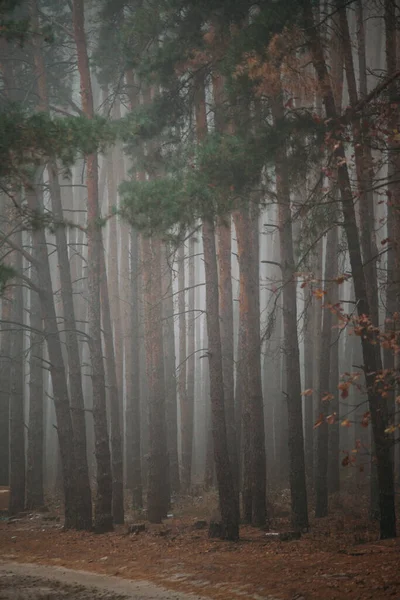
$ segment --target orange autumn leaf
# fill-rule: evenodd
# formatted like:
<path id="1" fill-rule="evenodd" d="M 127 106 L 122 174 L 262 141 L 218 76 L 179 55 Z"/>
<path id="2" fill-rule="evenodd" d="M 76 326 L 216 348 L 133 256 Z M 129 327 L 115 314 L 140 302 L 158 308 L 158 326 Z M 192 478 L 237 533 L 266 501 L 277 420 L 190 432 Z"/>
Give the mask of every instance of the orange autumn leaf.
<path id="1" fill-rule="evenodd" d="M 309 388 L 302 392 L 302 396 L 311 396 L 313 393 L 313 389 Z"/>
<path id="2" fill-rule="evenodd" d="M 370 417 L 370 413 L 368 410 L 363 416 L 361 423 L 361 426 L 365 428 L 369 426 Z"/>
<path id="3" fill-rule="evenodd" d="M 350 421 L 348 419 L 344 419 L 341 423 L 341 426 L 344 427 L 350 427 L 351 425 Z"/>
<path id="4" fill-rule="evenodd" d="M 326 420 L 329 425 L 331 425 L 335 424 L 336 420 L 336 416 L 337 416 L 336 412 L 335 412 L 330 415 L 327 416 Z"/>
<path id="5" fill-rule="evenodd" d="M 313 427 L 313 429 L 315 429 L 319 427 L 324 421 L 324 415 L 321 413 L 318 418 Z"/>
<path id="6" fill-rule="evenodd" d="M 330 393 L 326 393 L 322 398 L 323 403 L 324 402 L 328 402 L 334 399 L 334 395 Z"/>
<path id="7" fill-rule="evenodd" d="M 321 299 L 325 296 L 327 292 L 324 290 L 318 289 L 314 291 L 313 294 L 317 299 Z"/>
<path id="8" fill-rule="evenodd" d="M 349 394 L 348 390 L 350 386 L 350 383 L 348 382 L 342 382 L 338 385 L 338 388 L 341 392 L 341 396 L 343 399 L 347 398 Z"/>
<path id="9" fill-rule="evenodd" d="M 396 430 L 396 426 L 394 425 L 393 425 L 389 426 L 389 427 L 385 429 L 385 433 L 387 434 L 391 434 L 395 432 Z"/>

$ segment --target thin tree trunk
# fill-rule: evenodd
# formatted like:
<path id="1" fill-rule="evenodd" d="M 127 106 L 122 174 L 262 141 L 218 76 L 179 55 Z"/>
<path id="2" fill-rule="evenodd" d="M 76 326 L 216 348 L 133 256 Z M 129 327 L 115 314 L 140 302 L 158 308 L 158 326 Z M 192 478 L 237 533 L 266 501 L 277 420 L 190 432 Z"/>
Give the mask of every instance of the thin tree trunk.
<path id="1" fill-rule="evenodd" d="M 332 331 L 330 337 L 330 360 L 329 389 L 330 393 L 334 396 L 330 402 L 329 410 L 330 414 L 336 414 L 335 422 L 329 425 L 328 456 L 328 493 L 336 493 L 340 491 L 339 450 L 339 397 L 338 393 L 339 377 L 339 333 L 338 326 L 339 322 L 337 316 L 333 312 L 331 325 Z M 331 274 L 334 281 L 338 276 L 338 228 L 335 226 L 331 233 L 331 239 L 328 233 L 328 251 L 330 243 L 332 245 L 333 268 Z M 338 285 L 335 281 L 330 290 L 329 299 L 330 303 L 334 306 L 339 302 L 339 296 Z"/>
<path id="2" fill-rule="evenodd" d="M 168 441 L 168 450 L 170 462 L 170 478 L 171 492 L 179 494 L 180 488 L 178 446 L 177 403 L 176 359 L 175 352 L 174 309 L 172 279 L 172 268 L 169 262 L 169 247 L 166 245 L 163 250 L 162 257 L 163 305 L 163 330 L 165 373 L 166 401 L 167 435 Z"/>
<path id="3" fill-rule="evenodd" d="M 29 413 L 27 459 L 26 488 L 26 510 L 36 510 L 44 505 L 43 473 L 44 443 L 44 395 L 43 350 L 44 338 L 42 329 L 43 327 L 41 315 L 40 299 L 37 293 L 31 289 L 30 294 L 30 325 L 31 329 L 30 338 L 30 349 L 29 370 L 30 374 L 29 385 Z M 31 278 L 35 285 L 38 285 L 37 275 L 33 268 Z M 40 256 L 36 256 L 37 261 Z"/>
<path id="4" fill-rule="evenodd" d="M 14 281 L 12 318 L 13 326 L 11 349 L 11 383 L 10 406 L 10 464 L 9 481 L 10 485 L 9 514 L 14 515 L 24 510 L 25 502 L 25 434 L 24 409 L 24 337 L 23 320 L 24 310 L 22 281 L 18 278 L 22 273 L 22 256 L 19 252 L 15 252 L 13 267 L 17 275 Z M 13 235 L 15 243 L 22 247 L 22 230 Z"/>
<path id="5" fill-rule="evenodd" d="M 189 404 L 187 392 L 187 335 L 186 322 L 185 281 L 185 254 L 184 245 L 179 246 L 178 255 L 178 283 L 179 293 L 178 297 L 179 347 L 179 361 L 178 384 L 180 411 L 181 435 L 181 490 L 187 493 L 190 486 L 190 467 L 189 463 L 190 455 L 189 446 L 190 442 L 189 437 L 190 432 L 189 419 Z"/>
<path id="6" fill-rule="evenodd" d="M 194 415 L 194 395 L 195 373 L 195 321 L 196 317 L 195 308 L 195 239 L 193 234 L 189 240 L 188 275 L 188 310 L 187 333 L 188 334 L 187 355 L 187 412 L 188 410 L 186 450 L 187 454 L 186 466 L 188 470 L 187 481 L 188 489 L 190 489 L 192 481 L 193 447 Z"/>
<path id="7" fill-rule="evenodd" d="M 135 509 L 142 508 L 143 500 L 141 458 L 141 406 L 140 383 L 140 351 L 139 328 L 139 251 L 138 232 L 132 228 L 131 235 L 131 272 L 130 276 L 131 286 L 131 363 L 129 367 L 131 375 L 130 393 L 127 394 L 126 411 L 126 454 L 128 482 L 132 491 L 132 504 Z"/>
<path id="8" fill-rule="evenodd" d="M 88 252 L 88 303 L 89 345 L 91 358 L 93 401 L 93 412 L 95 436 L 95 450 L 97 466 L 97 491 L 95 501 L 95 510 L 94 525 L 97 532 L 111 531 L 113 527 L 112 510 L 112 479 L 109 440 L 107 425 L 105 381 L 101 334 L 101 308 L 100 297 L 101 275 L 102 237 L 101 226 L 99 222 L 98 173 L 98 162 L 96 154 L 89 154 L 87 158 L 87 165 L 88 223 L 87 230 Z M 92 90 L 84 26 L 84 9 L 83 0 L 73 0 L 73 24 L 78 60 L 81 88 L 81 96 L 83 111 L 88 118 L 92 119 L 94 115 Z"/>
<path id="9" fill-rule="evenodd" d="M 1 327 L 0 384 L 0 486 L 9 486 L 9 449 L 10 407 L 11 363 L 11 334 L 9 321 L 12 321 L 12 295 L 13 289 L 9 281 L 2 294 L 1 318 L 2 322 Z M 10 265 L 8 260 L 2 257 L 2 263 Z M 7 211 L 4 203 L 1 211 Z"/>
<path id="10" fill-rule="evenodd" d="M 304 289 L 305 317 L 304 346 L 304 389 L 313 389 L 314 382 L 313 363 L 313 317 L 315 300 L 307 285 Z M 314 432 L 313 428 L 315 421 L 314 422 L 313 395 L 305 397 L 304 405 L 304 424 L 305 446 L 305 465 L 307 482 L 310 487 L 313 487 L 314 479 L 313 459 L 314 457 Z"/>

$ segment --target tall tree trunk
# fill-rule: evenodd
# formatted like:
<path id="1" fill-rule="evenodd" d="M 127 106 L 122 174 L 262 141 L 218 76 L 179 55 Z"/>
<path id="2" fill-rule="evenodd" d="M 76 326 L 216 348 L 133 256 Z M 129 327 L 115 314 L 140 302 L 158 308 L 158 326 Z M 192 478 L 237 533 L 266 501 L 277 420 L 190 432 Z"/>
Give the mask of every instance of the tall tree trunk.
<path id="1" fill-rule="evenodd" d="M 55 239 L 56 239 L 61 288 L 61 295 L 64 317 L 68 363 L 69 385 L 71 401 L 71 413 L 75 445 L 77 486 L 80 504 L 79 511 L 81 522 L 80 528 L 89 530 L 92 526 L 92 503 L 87 454 L 86 421 L 80 357 L 73 297 L 72 280 L 61 198 L 61 191 L 55 163 L 51 162 L 48 166 L 49 180 L 53 214 L 58 225 L 55 229 Z"/>
<path id="2" fill-rule="evenodd" d="M 0 486 L 9 486 L 9 447 L 10 407 L 11 361 L 11 326 L 9 323 L 12 319 L 12 297 L 13 289 L 9 281 L 3 292 L 1 306 L 1 328 L 0 361 Z M 7 210 L 5 203 L 2 201 L 2 217 Z M 2 256 L 2 263 L 9 265 L 9 259 Z M 9 233 L 7 228 L 7 234 Z"/>
<path id="3" fill-rule="evenodd" d="M 151 239 L 142 237 L 142 259 L 144 264 L 143 277 L 144 306 L 145 316 L 145 335 L 149 393 L 149 442 L 148 465 L 147 506 L 147 515 L 150 522 L 159 523 L 167 516 L 170 501 L 169 492 L 169 462 L 167 448 L 167 439 L 165 409 L 165 385 L 162 327 L 161 253 L 161 241 L 155 237 Z"/>
<path id="4" fill-rule="evenodd" d="M 235 211 L 233 216 L 237 239 L 241 282 L 240 305 L 241 314 L 245 314 L 245 350 L 247 374 L 246 382 L 248 387 L 247 405 L 242 408 L 244 422 L 243 441 L 244 451 L 249 441 L 248 453 L 249 463 L 244 464 L 245 477 L 251 476 L 251 500 L 252 506 L 251 521 L 254 526 L 263 526 L 266 522 L 266 466 L 264 422 L 262 388 L 261 367 L 260 315 L 259 306 L 259 267 L 258 244 L 258 222 L 250 213 L 250 208 Z"/>
<path id="5" fill-rule="evenodd" d="M 132 504 L 134 509 L 142 508 L 143 502 L 141 459 L 141 407 L 140 384 L 140 350 L 139 327 L 139 249 L 138 232 L 132 228 L 131 235 L 131 271 L 130 275 L 131 287 L 131 365 L 126 367 L 130 369 L 131 377 L 130 393 L 127 393 L 126 408 L 126 454 L 128 483 L 132 492 Z"/>
<path id="6" fill-rule="evenodd" d="M 206 300 L 210 386 L 214 455 L 218 486 L 220 507 L 224 538 L 234 540 L 239 538 L 239 509 L 237 493 L 235 490 L 233 476 L 229 457 L 225 417 L 223 372 L 218 310 L 218 279 L 215 240 L 215 231 L 212 221 L 203 219 L 203 240 L 206 280 Z"/>
<path id="7" fill-rule="evenodd" d="M 220 218 L 217 229 L 218 251 L 219 285 L 220 322 L 221 330 L 221 338 L 223 366 L 224 391 L 226 414 L 226 420 L 229 454 L 236 488 L 239 489 L 238 483 L 238 464 L 234 397 L 234 344 L 233 321 L 233 303 L 231 257 L 232 252 L 231 245 L 231 219 L 230 215 L 225 218 Z"/>
<path id="8" fill-rule="evenodd" d="M 382 368 L 380 355 L 372 341 L 370 332 L 365 329 L 362 339 L 363 361 L 368 393 L 368 398 L 376 451 L 379 488 L 380 520 L 380 534 L 382 539 L 396 537 L 396 525 L 394 495 L 394 482 L 390 440 L 385 432 L 387 425 L 387 408 L 385 399 L 381 396 L 379 386 L 375 380 L 376 374 Z M 343 142 L 335 145 L 334 157 L 338 164 L 338 185 L 340 190 L 343 216 L 343 225 L 345 230 L 349 252 L 351 269 L 354 283 L 358 314 L 360 318 L 371 316 L 364 271 L 362 261 L 360 244 L 350 180 Z M 304 23 L 313 62 L 323 98 L 327 118 L 335 123 L 338 116 L 320 39 L 319 34 L 314 24 L 311 0 L 302 0 L 304 11 Z"/>
<path id="9" fill-rule="evenodd" d="M 104 251 L 103 247 L 101 251 L 100 266 L 102 275 L 101 280 L 101 303 L 104 343 L 106 359 L 105 358 L 109 399 L 110 403 L 111 456 L 112 476 L 112 510 L 113 520 L 115 524 L 124 524 L 123 458 L 122 441 L 120 423 L 120 407 L 117 375 L 111 316 Z"/>
<path id="10" fill-rule="evenodd" d="M 242 497 L 242 508 L 243 518 L 246 523 L 251 523 L 252 507 L 251 472 L 249 459 L 250 457 L 250 428 L 248 392 L 248 376 L 246 346 L 247 320 L 247 313 L 245 292 L 244 285 L 244 276 L 242 271 L 239 272 L 239 316 L 237 344 L 235 402 L 237 437 L 239 477 L 239 487 Z"/>
<path id="11" fill-rule="evenodd" d="M 27 459 L 26 488 L 26 510 L 36 510 L 44 505 L 43 473 L 44 441 L 44 398 L 43 345 L 44 341 L 40 302 L 37 292 L 30 289 L 30 325 L 31 329 L 30 338 L 30 348 L 29 369 L 30 373 L 29 384 L 29 413 Z M 36 272 L 32 269 L 31 278 L 35 285 L 39 284 Z M 34 253 L 33 258 L 40 259 Z"/>
<path id="12" fill-rule="evenodd" d="M 223 530 L 222 537 L 226 539 L 235 540 L 239 538 L 239 508 L 238 495 L 235 489 L 232 469 L 229 457 L 225 413 L 223 371 L 219 313 L 218 275 L 214 224 L 212 218 L 204 217 L 203 222 L 202 235 L 204 256 L 206 291 L 206 302 L 210 391 L 214 455 L 219 496 L 219 503 Z M 197 142 L 202 143 L 207 135 L 207 125 L 204 77 L 200 76 L 195 83 L 195 109 Z"/>
<path id="13" fill-rule="evenodd" d="M 19 278 L 23 271 L 22 256 L 19 252 L 15 252 L 13 264 L 17 276 L 14 282 L 12 315 L 13 329 L 11 347 L 11 383 L 10 406 L 10 485 L 9 514 L 14 515 L 24 510 L 25 502 L 25 433 L 24 410 L 24 335 L 23 322 L 24 310 L 22 282 Z M 16 244 L 22 247 L 22 229 L 13 236 Z"/>
<path id="14" fill-rule="evenodd" d="M 188 336 L 187 355 L 187 410 L 188 414 L 187 427 L 187 445 L 186 449 L 187 455 L 187 460 L 186 460 L 188 472 L 187 481 L 189 490 L 192 482 L 192 474 L 193 458 L 194 402 L 195 368 L 195 324 L 196 320 L 195 305 L 195 239 L 193 234 L 189 239 L 188 274 L 188 317 L 187 330 Z"/>
<path id="15" fill-rule="evenodd" d="M 177 392 L 176 369 L 175 341 L 174 320 L 174 309 L 172 279 L 172 268 L 169 262 L 169 247 L 166 245 L 163 250 L 162 256 L 163 306 L 163 331 L 165 371 L 166 405 L 167 435 L 168 443 L 168 450 L 170 462 L 170 478 L 171 492 L 179 494 L 180 488 L 179 466 L 178 449 L 177 412 Z"/>
<path id="16" fill-rule="evenodd" d="M 98 193 L 98 162 L 96 154 L 89 154 L 87 158 L 87 175 L 88 213 L 87 217 L 88 267 L 88 301 L 89 345 L 91 358 L 93 401 L 93 412 L 95 435 L 95 450 L 97 466 L 97 491 L 95 501 L 94 527 L 97 532 L 111 531 L 113 527 L 112 512 L 112 479 L 109 440 L 107 425 L 105 379 L 102 348 L 101 329 L 101 308 L 100 298 L 102 243 L 102 234 L 99 219 L 100 215 Z M 88 118 L 92 119 L 94 115 L 92 90 L 84 26 L 84 9 L 83 0 L 73 0 L 73 24 L 78 60 L 78 68 L 80 76 L 81 98 L 83 111 Z"/>
<path id="17" fill-rule="evenodd" d="M 292 522 L 294 527 L 299 529 L 308 527 L 308 511 L 305 469 L 301 386 L 300 363 L 297 322 L 297 303 L 296 299 L 297 287 L 295 272 L 292 226 L 291 205 L 287 164 L 286 149 L 283 144 L 276 152 L 275 165 L 281 259 L 281 266 L 284 285 L 282 294 L 283 300 L 284 348 L 286 373 L 289 449 L 289 477 L 291 493 Z M 272 111 L 275 127 L 283 123 L 284 115 L 282 89 L 280 88 L 272 107 Z"/>

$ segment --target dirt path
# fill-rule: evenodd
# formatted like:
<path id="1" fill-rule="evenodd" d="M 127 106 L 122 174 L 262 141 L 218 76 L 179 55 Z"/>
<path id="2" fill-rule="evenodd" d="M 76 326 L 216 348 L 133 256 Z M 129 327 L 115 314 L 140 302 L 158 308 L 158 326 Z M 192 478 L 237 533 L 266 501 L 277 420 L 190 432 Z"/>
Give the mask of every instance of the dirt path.
<path id="1" fill-rule="evenodd" d="M 56 567 L 16 563 L 0 562 L 0 600 L 206 600 L 200 596 L 167 590 L 145 581 L 131 581 L 115 577 Z"/>

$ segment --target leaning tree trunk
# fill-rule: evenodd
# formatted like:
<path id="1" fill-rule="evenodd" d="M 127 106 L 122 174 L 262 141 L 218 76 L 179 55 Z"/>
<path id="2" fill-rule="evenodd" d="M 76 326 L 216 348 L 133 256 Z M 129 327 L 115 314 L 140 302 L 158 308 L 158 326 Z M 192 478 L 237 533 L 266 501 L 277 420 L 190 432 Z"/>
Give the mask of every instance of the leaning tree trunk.
<path id="1" fill-rule="evenodd" d="M 12 319 L 13 323 L 11 327 L 13 327 L 11 347 L 11 382 L 10 405 L 10 470 L 9 481 L 10 487 L 9 514 L 14 515 L 24 510 L 25 502 L 25 434 L 24 411 L 24 339 L 23 318 L 24 314 L 22 281 L 20 277 L 23 271 L 22 256 L 17 250 L 13 260 L 13 267 L 16 273 L 14 281 Z M 13 237 L 15 243 L 22 248 L 22 228 Z"/>
<path id="2" fill-rule="evenodd" d="M 89 154 L 87 158 L 87 178 L 88 209 L 87 222 L 88 264 L 88 302 L 89 346 L 91 358 L 93 402 L 93 413 L 95 436 L 95 451 L 97 466 L 97 491 L 95 501 L 94 527 L 97 532 L 111 531 L 113 527 L 112 510 L 112 479 L 109 440 L 107 424 L 105 378 L 102 347 L 101 330 L 101 307 L 100 296 L 101 274 L 102 239 L 98 193 L 98 162 L 96 154 Z M 88 118 L 92 119 L 94 115 L 92 90 L 84 26 L 84 7 L 83 0 L 73 0 L 73 26 L 77 52 L 81 89 L 81 96 L 83 111 Z"/>
<path id="3" fill-rule="evenodd" d="M 300 529 L 308 527 L 308 511 L 305 469 L 302 409 L 300 363 L 297 324 L 297 302 L 296 298 L 297 286 L 296 282 L 293 243 L 291 208 L 286 149 L 283 143 L 276 153 L 275 165 L 281 259 L 281 265 L 283 280 L 283 315 L 287 397 L 289 449 L 289 475 L 291 494 L 292 520 L 293 526 Z M 275 127 L 281 125 L 284 118 L 282 91 L 280 88 L 272 109 Z"/>
<path id="4" fill-rule="evenodd" d="M 50 363 L 49 368 L 51 377 L 56 417 L 64 493 L 65 528 L 81 528 L 81 521 L 79 512 L 80 502 L 77 496 L 76 463 L 74 449 L 74 437 L 68 391 L 67 380 L 63 358 L 62 349 L 54 300 L 45 233 L 44 228 L 40 227 L 32 230 L 32 239 L 33 251 L 37 258 L 33 263 L 37 273 L 44 331 L 46 339 Z M 31 213 L 40 219 L 43 211 L 41 198 L 39 196 L 40 191 L 36 189 L 27 189 L 27 203 Z"/>
<path id="5" fill-rule="evenodd" d="M 225 415 L 223 371 L 219 315 L 218 275 L 215 236 L 215 228 L 212 218 L 206 216 L 203 220 L 202 236 L 203 242 L 206 289 L 206 303 L 210 389 L 211 408 L 214 454 L 219 496 L 219 502 L 222 524 L 222 538 L 236 540 L 239 536 L 239 508 L 238 495 L 235 489 L 231 463 L 229 457 Z M 196 130 L 198 144 L 202 143 L 207 135 L 207 123 L 204 79 L 200 77 L 196 82 L 195 97 Z"/>
<path id="6" fill-rule="evenodd" d="M 376 379 L 376 374 L 382 370 L 380 355 L 377 351 L 370 331 L 364 326 L 364 334 L 361 338 L 362 344 L 364 368 L 368 392 L 368 399 L 371 417 L 377 460 L 380 514 L 380 534 L 382 539 L 396 537 L 396 524 L 394 494 L 394 482 L 390 440 L 385 432 L 387 428 L 387 407 Z M 350 179 L 344 147 L 343 139 L 335 143 L 334 157 L 338 165 L 338 186 L 340 191 L 343 216 L 343 225 L 345 230 L 350 258 L 350 263 L 354 284 L 358 315 L 363 325 L 365 317 L 370 318 L 371 313 L 368 299 L 367 288 L 363 267 L 360 244 Z M 310 0 L 303 0 L 304 16 L 304 23 L 313 62 L 322 94 L 327 117 L 331 123 L 336 124 L 338 116 L 320 38 L 313 19 L 312 6 Z"/>

